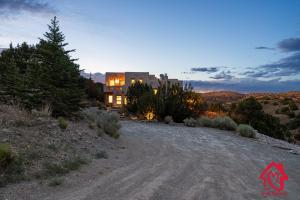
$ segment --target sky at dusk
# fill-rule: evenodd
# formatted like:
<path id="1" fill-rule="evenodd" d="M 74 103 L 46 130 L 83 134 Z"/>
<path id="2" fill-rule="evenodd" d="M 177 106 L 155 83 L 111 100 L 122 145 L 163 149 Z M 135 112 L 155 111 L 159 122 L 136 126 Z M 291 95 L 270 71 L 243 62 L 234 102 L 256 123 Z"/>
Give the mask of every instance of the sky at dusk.
<path id="1" fill-rule="evenodd" d="M 197 90 L 233 90 L 243 92 L 260 91 L 277 91 L 300 90 L 300 0 L 211 0 L 177 0 L 65 0 L 0 0 L 0 48 L 7 48 L 11 42 L 15 45 L 24 41 L 34 45 L 47 29 L 47 25 L 53 16 L 57 16 L 70 48 L 76 50 L 72 57 L 79 58 L 78 63 L 86 72 L 129 71 L 148 71 L 154 74 L 166 73 L 171 77 L 191 81 Z"/>

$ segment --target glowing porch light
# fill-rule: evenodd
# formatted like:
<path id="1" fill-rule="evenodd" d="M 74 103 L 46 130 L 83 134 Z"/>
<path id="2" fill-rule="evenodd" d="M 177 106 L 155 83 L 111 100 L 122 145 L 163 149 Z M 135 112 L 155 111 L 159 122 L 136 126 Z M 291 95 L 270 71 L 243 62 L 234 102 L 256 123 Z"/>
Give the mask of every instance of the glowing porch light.
<path id="1" fill-rule="evenodd" d="M 145 116 L 148 121 L 149 119 L 149 121 L 154 119 L 154 115 L 155 116 L 153 112 L 152 111 L 148 111 L 150 112 L 147 112 Z"/>

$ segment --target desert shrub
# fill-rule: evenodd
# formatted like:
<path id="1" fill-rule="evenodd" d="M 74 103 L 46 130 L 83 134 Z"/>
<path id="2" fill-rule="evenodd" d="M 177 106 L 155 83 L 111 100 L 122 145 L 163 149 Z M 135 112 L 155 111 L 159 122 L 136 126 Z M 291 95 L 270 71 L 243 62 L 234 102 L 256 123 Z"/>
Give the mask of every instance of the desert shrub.
<path id="1" fill-rule="evenodd" d="M 295 116 L 296 116 L 294 112 L 289 112 L 291 113 L 288 113 L 289 118 L 295 118 Z"/>
<path id="2" fill-rule="evenodd" d="M 63 117 L 59 117 L 58 120 L 58 124 L 61 129 L 66 129 L 68 127 L 68 123 Z"/>
<path id="3" fill-rule="evenodd" d="M 71 171 L 79 169 L 81 165 L 87 164 L 87 161 L 84 159 L 80 157 L 75 157 L 75 158 L 68 160 L 64 161 L 62 164 L 63 167 L 69 171 Z"/>
<path id="4" fill-rule="evenodd" d="M 90 129 L 95 129 L 96 125 L 94 122 L 89 122 L 89 124 L 88 125 Z"/>
<path id="5" fill-rule="evenodd" d="M 288 130 L 293 130 L 298 128 L 299 126 L 300 128 L 300 115 L 299 113 L 296 117 L 296 118 L 293 119 L 288 122 L 287 127 L 290 129 Z"/>
<path id="6" fill-rule="evenodd" d="M 290 112 L 290 111 L 289 107 L 285 107 L 281 108 L 280 112 L 283 114 L 286 114 Z"/>
<path id="7" fill-rule="evenodd" d="M 241 124 L 237 127 L 237 131 L 241 136 L 245 137 L 254 138 L 256 137 L 256 133 L 254 129 L 250 126 L 245 124 Z"/>
<path id="8" fill-rule="evenodd" d="M 116 139 L 119 138 L 120 134 L 119 136 L 118 129 L 121 127 L 116 123 L 107 123 L 109 124 L 105 124 L 104 128 L 104 132 L 108 135 Z"/>
<path id="9" fill-rule="evenodd" d="M 79 169 L 81 166 L 82 165 L 86 164 L 87 162 L 86 160 L 79 157 L 75 157 L 75 158 L 63 161 L 64 162 L 59 163 L 45 162 L 43 165 L 43 169 L 39 175 L 38 173 L 38 177 L 48 177 L 66 174 L 67 173 L 71 171 Z"/>
<path id="10" fill-rule="evenodd" d="M 291 110 L 298 110 L 298 108 L 295 102 L 294 101 L 290 101 L 289 104 L 290 111 Z"/>
<path id="11" fill-rule="evenodd" d="M 185 118 L 187 119 L 183 119 L 185 120 L 183 121 L 185 126 L 192 127 L 196 127 L 197 125 L 197 120 L 193 118 Z"/>
<path id="12" fill-rule="evenodd" d="M 97 126 L 97 134 L 100 138 L 101 137 L 105 134 L 105 132 L 102 128 L 98 128 Z"/>
<path id="13" fill-rule="evenodd" d="M 97 152 L 95 155 L 95 158 L 99 159 L 103 159 L 101 158 L 106 159 L 108 158 L 108 155 L 106 151 L 99 151 L 101 152 Z"/>
<path id="14" fill-rule="evenodd" d="M 291 143 L 295 144 L 296 142 L 296 138 L 295 140 L 294 136 L 290 135 L 292 136 L 287 137 L 286 141 L 287 140 L 290 144 Z"/>
<path id="15" fill-rule="evenodd" d="M 65 174 L 69 172 L 66 168 L 64 168 L 62 164 L 49 162 L 45 162 L 43 165 L 43 169 L 41 173 L 41 176 L 44 177 L 48 177 L 52 176 L 61 175 Z"/>
<path id="16" fill-rule="evenodd" d="M 196 123 L 200 126 L 207 127 L 212 127 L 213 125 L 213 120 L 209 118 L 204 116 L 204 117 L 199 118 L 197 119 L 198 123 Z"/>
<path id="17" fill-rule="evenodd" d="M 213 120 L 213 127 L 218 128 L 224 130 L 236 130 L 237 126 L 236 122 L 234 121 L 229 117 L 225 116 L 226 117 L 218 117 Z"/>
<path id="18" fill-rule="evenodd" d="M 0 187 L 2 187 L 9 183 L 12 183 L 20 181 L 25 179 L 24 173 L 24 169 L 23 160 L 20 156 L 16 155 L 12 150 L 9 144 L 0 144 Z"/>
<path id="19" fill-rule="evenodd" d="M 269 101 L 266 100 L 262 102 L 265 104 L 269 104 Z"/>
<path id="20" fill-rule="evenodd" d="M 284 105 L 288 105 L 290 101 L 290 99 L 288 98 L 283 98 L 285 99 L 281 100 L 281 104 Z"/>
<path id="21" fill-rule="evenodd" d="M 294 136 L 294 137 L 296 140 L 300 140 L 300 130 L 298 130 L 298 131 Z"/>
<path id="22" fill-rule="evenodd" d="M 58 186 L 63 184 L 64 180 L 62 177 L 53 177 L 55 178 L 51 178 L 48 183 L 49 186 L 53 187 Z"/>
<path id="23" fill-rule="evenodd" d="M 164 121 L 166 124 L 169 124 L 173 122 L 172 116 L 165 116 Z"/>
<path id="24" fill-rule="evenodd" d="M 273 102 L 274 107 L 275 106 L 279 105 L 278 102 Z"/>
<path id="25" fill-rule="evenodd" d="M 261 133 L 278 139 L 285 139 L 285 135 L 289 133 L 288 132 L 285 126 L 280 124 L 280 122 L 279 118 L 277 118 L 271 115 L 266 113 L 262 110 L 262 106 L 259 103 L 254 97 L 250 97 L 250 98 L 245 99 L 239 103 L 234 112 L 234 115 L 232 115 L 237 122 L 243 124 L 250 124 L 250 125 Z"/>
<path id="26" fill-rule="evenodd" d="M 91 109 L 87 109 L 83 112 L 89 123 L 90 124 L 95 124 L 97 128 L 97 133 L 100 137 L 101 136 L 105 133 L 110 136 L 116 139 L 117 138 L 120 136 L 118 132 L 121 127 L 121 126 L 119 123 L 119 121 L 120 117 L 118 113 L 114 112 L 109 112 L 101 110 L 99 110 L 95 111 Z"/>
<path id="27" fill-rule="evenodd" d="M 9 164 L 14 160 L 15 156 L 14 152 L 12 150 L 10 145 L 6 143 L 0 143 L 0 173 L 4 171 Z"/>

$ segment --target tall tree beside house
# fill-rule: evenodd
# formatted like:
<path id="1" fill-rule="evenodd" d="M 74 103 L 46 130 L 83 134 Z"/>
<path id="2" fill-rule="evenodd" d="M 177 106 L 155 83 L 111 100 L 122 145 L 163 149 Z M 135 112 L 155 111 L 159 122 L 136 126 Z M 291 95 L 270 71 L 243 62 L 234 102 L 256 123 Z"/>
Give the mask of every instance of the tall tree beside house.
<path id="1" fill-rule="evenodd" d="M 42 38 L 37 46 L 39 61 L 41 64 L 41 72 L 40 77 L 42 81 L 40 86 L 43 91 L 43 95 L 45 100 L 51 105 L 52 111 L 53 116 L 71 116 L 75 114 L 80 108 L 80 102 L 83 92 L 80 86 L 80 74 L 79 65 L 74 62 L 76 60 L 71 58 L 70 53 L 75 50 L 65 50 L 65 47 L 69 44 L 65 42 L 65 38 L 64 34 L 60 30 L 57 19 L 55 16 L 51 21 L 51 25 L 48 25 L 49 31 L 44 34 L 44 38 Z"/>

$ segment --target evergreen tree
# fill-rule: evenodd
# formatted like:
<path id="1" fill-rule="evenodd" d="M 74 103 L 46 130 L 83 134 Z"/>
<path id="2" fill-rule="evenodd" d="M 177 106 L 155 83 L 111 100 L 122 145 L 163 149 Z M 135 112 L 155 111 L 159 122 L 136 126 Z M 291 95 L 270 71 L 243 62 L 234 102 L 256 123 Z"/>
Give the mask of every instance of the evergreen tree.
<path id="1" fill-rule="evenodd" d="M 74 62 L 76 60 L 71 58 L 70 53 L 75 50 L 65 50 L 65 47 L 69 44 L 65 42 L 65 38 L 64 34 L 60 30 L 57 18 L 55 17 L 51 21 L 51 23 L 48 27 L 49 31 L 44 34 L 45 39 L 41 39 L 37 47 L 38 52 L 39 60 L 41 64 L 41 72 L 40 76 L 42 81 L 40 86 L 43 93 L 43 98 L 47 101 L 44 103 L 50 103 L 52 110 L 52 114 L 55 116 L 71 116 L 75 114 L 80 108 L 80 102 L 83 92 L 80 87 L 80 74 L 79 65 Z"/>

